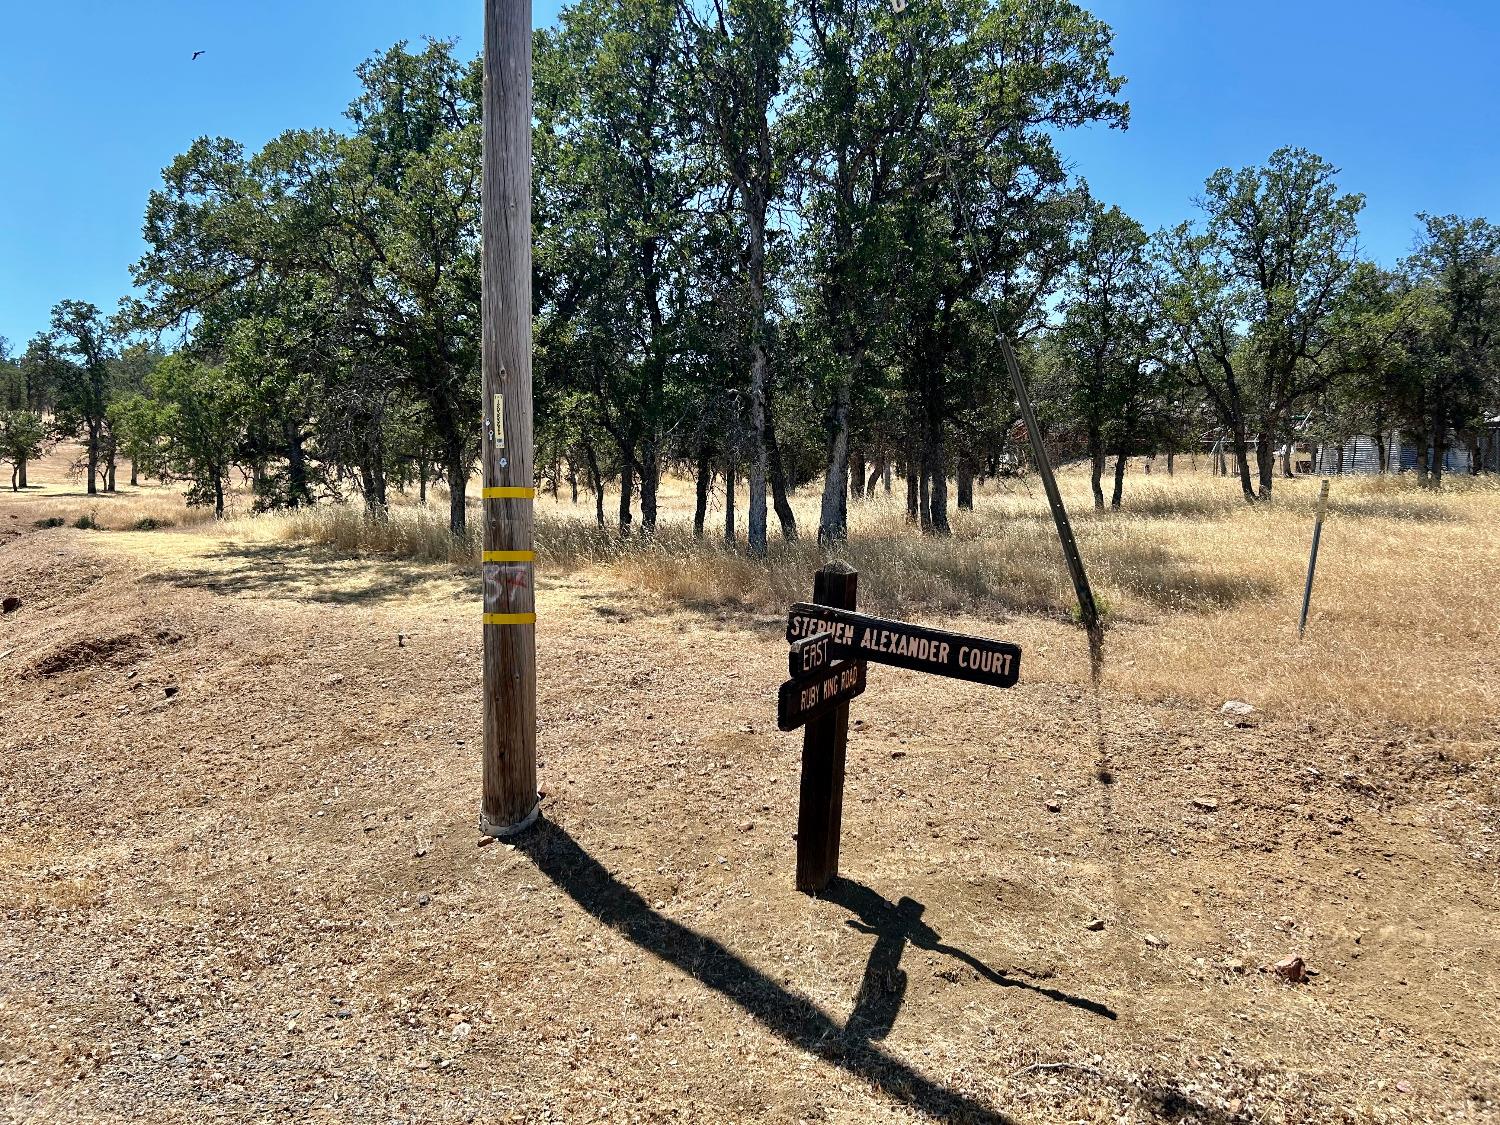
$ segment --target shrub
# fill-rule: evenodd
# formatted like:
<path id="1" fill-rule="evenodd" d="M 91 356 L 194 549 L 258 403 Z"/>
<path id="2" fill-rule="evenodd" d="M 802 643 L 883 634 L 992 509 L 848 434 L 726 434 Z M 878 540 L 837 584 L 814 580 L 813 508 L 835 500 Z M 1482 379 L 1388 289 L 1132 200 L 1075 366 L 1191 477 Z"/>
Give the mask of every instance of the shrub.
<path id="1" fill-rule="evenodd" d="M 90 512 L 81 515 L 75 520 L 72 526 L 77 529 L 84 530 L 100 530 L 100 525 L 94 513 Z"/>
<path id="2" fill-rule="evenodd" d="M 64 526 L 66 521 L 60 517 L 48 517 L 35 521 L 34 526 L 39 529 L 46 529 Z"/>

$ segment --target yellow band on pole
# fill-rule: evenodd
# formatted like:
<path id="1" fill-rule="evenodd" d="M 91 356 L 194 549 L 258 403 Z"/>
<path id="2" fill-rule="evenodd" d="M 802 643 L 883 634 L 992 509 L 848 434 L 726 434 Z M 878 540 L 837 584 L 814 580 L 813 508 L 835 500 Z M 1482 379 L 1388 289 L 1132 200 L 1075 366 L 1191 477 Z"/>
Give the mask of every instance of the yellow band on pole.
<path id="1" fill-rule="evenodd" d="M 534 624 L 536 620 L 536 615 L 533 611 L 529 613 L 484 613 L 483 618 L 483 625 L 517 625 Z"/>
<path id="2" fill-rule="evenodd" d="M 513 486 L 487 486 L 482 488 L 482 499 L 512 499 L 535 500 L 535 487 Z"/>
<path id="3" fill-rule="evenodd" d="M 535 561 L 536 553 L 531 550 L 485 550 L 482 554 L 482 562 L 487 563 L 502 563 L 506 562 L 521 563 L 531 563 Z"/>

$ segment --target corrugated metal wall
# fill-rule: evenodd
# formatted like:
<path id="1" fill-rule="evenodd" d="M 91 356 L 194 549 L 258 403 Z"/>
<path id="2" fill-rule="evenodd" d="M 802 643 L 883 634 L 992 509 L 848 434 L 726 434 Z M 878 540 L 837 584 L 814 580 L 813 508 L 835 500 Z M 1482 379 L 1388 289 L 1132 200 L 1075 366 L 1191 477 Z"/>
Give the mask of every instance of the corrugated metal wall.
<path id="1" fill-rule="evenodd" d="M 1314 472 L 1319 475 L 1345 474 L 1377 474 L 1380 470 L 1380 449 L 1373 437 L 1361 436 L 1346 441 L 1342 446 L 1331 444 L 1320 446 L 1314 459 Z M 1395 436 L 1387 434 L 1385 438 L 1390 465 L 1394 465 L 1399 452 Z"/>
<path id="2" fill-rule="evenodd" d="M 1344 474 L 1377 474 L 1380 470 L 1379 448 L 1372 437 L 1357 437 L 1343 443 L 1320 446 L 1314 462 L 1314 472 L 1319 475 Z M 1389 465 L 1392 471 L 1415 471 L 1420 457 L 1429 464 L 1432 456 L 1431 446 L 1421 450 L 1415 445 L 1400 442 L 1395 433 L 1385 435 Z M 1451 447 L 1445 451 L 1443 462 L 1444 471 L 1450 473 L 1467 473 L 1471 471 L 1472 453 L 1467 447 Z"/>

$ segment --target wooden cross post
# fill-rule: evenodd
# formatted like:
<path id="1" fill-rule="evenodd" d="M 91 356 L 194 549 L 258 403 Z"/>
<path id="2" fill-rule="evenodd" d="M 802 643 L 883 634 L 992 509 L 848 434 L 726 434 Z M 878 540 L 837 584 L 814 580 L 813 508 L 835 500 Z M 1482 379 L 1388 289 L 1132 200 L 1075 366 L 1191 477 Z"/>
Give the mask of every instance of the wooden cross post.
<path id="1" fill-rule="evenodd" d="M 796 884 L 799 891 L 814 893 L 825 890 L 838 871 L 849 705 L 845 702 L 805 724 L 799 797 Z M 836 562 L 825 565 L 815 575 L 813 600 L 816 604 L 851 610 L 856 608 L 858 573 L 846 563 Z"/>
<path id="2" fill-rule="evenodd" d="M 798 814 L 796 887 L 807 893 L 823 892 L 838 873 L 849 703 L 865 691 L 867 663 L 883 664 L 1006 689 L 1018 683 L 1022 650 L 1015 644 L 855 612 L 858 572 L 844 563 L 830 563 L 816 573 L 813 603 L 793 603 L 787 616 L 788 678 L 777 693 L 777 725 L 784 732 L 804 727 Z"/>
<path id="3" fill-rule="evenodd" d="M 526 829 L 537 817 L 535 647 L 531 331 L 531 0 L 485 0 L 484 45 L 482 239 L 483 500 L 484 504 L 483 581 L 484 756 L 480 828 L 489 835 L 504 836 Z"/>

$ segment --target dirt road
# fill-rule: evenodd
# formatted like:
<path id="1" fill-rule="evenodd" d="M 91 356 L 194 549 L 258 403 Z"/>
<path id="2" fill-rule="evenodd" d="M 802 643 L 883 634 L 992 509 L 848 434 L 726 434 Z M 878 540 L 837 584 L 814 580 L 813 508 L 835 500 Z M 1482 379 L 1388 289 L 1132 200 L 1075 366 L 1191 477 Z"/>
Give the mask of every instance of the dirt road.
<path id="1" fill-rule="evenodd" d="M 1500 1111 L 1495 743 L 1439 741 L 1424 731 L 1338 727 L 1314 714 L 1256 714 L 1234 727 L 1210 705 L 1093 694 L 1078 682 L 1082 643 L 1066 626 L 1029 619 L 948 622 L 1025 645 L 1022 684 L 1007 693 L 876 667 L 853 713 L 841 883 L 825 898 L 791 890 L 799 739 L 774 729 L 774 688 L 786 669 L 778 620 L 699 613 L 652 602 L 587 575 L 543 583 L 539 599 L 542 829 L 520 846 L 477 846 L 479 637 L 476 594 L 448 568 L 347 559 L 205 532 L 35 531 L 0 512 L 0 591 L 23 599 L 0 623 L 0 1112 L 8 1120 L 750 1121 L 1062 1120 L 1481 1120 Z M 1299 986 L 1261 969 L 1292 953 L 1317 973 Z"/>

